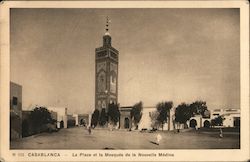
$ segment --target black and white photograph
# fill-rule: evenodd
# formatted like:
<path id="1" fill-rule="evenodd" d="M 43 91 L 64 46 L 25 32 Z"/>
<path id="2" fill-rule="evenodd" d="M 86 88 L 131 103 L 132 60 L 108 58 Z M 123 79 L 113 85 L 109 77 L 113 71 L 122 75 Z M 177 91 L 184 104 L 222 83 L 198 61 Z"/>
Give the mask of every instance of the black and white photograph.
<path id="1" fill-rule="evenodd" d="M 144 7 L 93 7 L 87 8 L 25 7 L 17 8 L 13 7 L 9 9 L 9 115 L 9 128 L 4 131 L 9 132 L 9 149 L 13 151 L 18 150 L 105 150 L 109 151 L 116 150 L 197 150 L 241 150 L 242 134 L 242 74 L 241 59 L 242 55 L 241 44 L 241 9 L 236 7 L 170 8 L 160 7 L 156 8 Z M 147 156 L 154 157 L 153 153 L 143 153 L 137 156 Z M 170 153 L 160 155 L 156 156 L 175 156 Z"/>

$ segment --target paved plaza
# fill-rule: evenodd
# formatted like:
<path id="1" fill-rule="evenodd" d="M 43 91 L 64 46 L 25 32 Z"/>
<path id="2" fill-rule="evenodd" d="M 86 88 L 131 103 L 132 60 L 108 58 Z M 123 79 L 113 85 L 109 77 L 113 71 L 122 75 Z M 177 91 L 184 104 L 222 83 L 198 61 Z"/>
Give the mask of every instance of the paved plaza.
<path id="1" fill-rule="evenodd" d="M 159 131 L 152 133 L 133 131 L 120 130 L 110 131 L 106 129 L 96 129 L 92 130 L 92 134 L 88 133 L 87 129 L 80 127 L 74 127 L 76 128 L 63 129 L 58 132 L 50 133 L 43 133 L 14 141 L 11 141 L 11 149 L 223 149 L 240 148 L 239 132 L 224 132 L 224 137 L 219 139 L 219 133 L 216 131 L 198 131 L 192 130 L 184 132 L 177 133 L 164 131 L 165 132 Z M 160 141 L 160 145 L 155 145 L 157 133 L 162 136 L 162 140 Z"/>

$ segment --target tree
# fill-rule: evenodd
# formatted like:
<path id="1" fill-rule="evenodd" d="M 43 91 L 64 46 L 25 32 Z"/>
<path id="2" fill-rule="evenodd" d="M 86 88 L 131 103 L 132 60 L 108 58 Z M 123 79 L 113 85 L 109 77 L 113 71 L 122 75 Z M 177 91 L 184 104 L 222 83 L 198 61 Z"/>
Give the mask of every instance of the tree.
<path id="1" fill-rule="evenodd" d="M 160 124 L 161 122 L 162 129 L 163 131 L 164 123 L 168 122 L 169 124 L 170 122 L 170 110 L 171 110 L 173 106 L 173 102 L 171 101 L 167 101 L 165 102 L 161 102 L 156 105 L 157 110 L 159 113 L 158 118 L 157 116 L 157 120 Z"/>
<path id="2" fill-rule="evenodd" d="M 154 130 L 158 129 L 159 123 L 157 119 L 159 115 L 159 112 L 157 111 L 152 111 L 154 112 L 150 112 L 149 117 L 150 115 L 151 122 L 151 126 L 153 129 Z"/>
<path id="3" fill-rule="evenodd" d="M 92 115 L 91 121 L 91 125 L 92 127 L 96 127 L 98 123 L 99 119 L 99 110 L 97 109 L 95 109 Z"/>
<path id="4" fill-rule="evenodd" d="M 104 107 L 101 111 L 99 123 L 102 127 L 103 126 L 106 124 L 107 120 L 107 116 L 105 108 Z"/>
<path id="5" fill-rule="evenodd" d="M 186 123 L 192 116 L 192 110 L 191 112 L 190 107 L 189 105 L 185 103 L 182 103 L 176 107 L 175 112 L 175 122 L 179 123 L 180 124 L 186 124 Z"/>
<path id="6" fill-rule="evenodd" d="M 46 130 L 43 130 L 45 125 L 49 123 L 53 124 L 53 120 L 51 116 L 51 114 L 46 107 L 36 107 L 31 113 L 30 115 L 30 119 L 32 123 L 32 130 L 34 130 L 34 133 L 39 133 L 41 132 Z"/>
<path id="7" fill-rule="evenodd" d="M 136 103 L 132 108 L 130 115 L 131 115 L 131 118 L 137 130 L 138 128 L 138 123 L 140 122 L 142 115 L 143 104 L 140 100 L 140 102 Z"/>
<path id="8" fill-rule="evenodd" d="M 219 116 L 211 120 L 211 126 L 222 126 L 223 124 L 223 120 L 226 119 L 221 116 Z"/>
<path id="9" fill-rule="evenodd" d="M 205 112 L 209 110 L 207 110 L 206 102 L 204 101 L 196 101 L 191 104 L 190 105 L 190 111 L 192 112 L 192 116 L 198 115 L 202 115 L 202 117 L 206 116 Z"/>
<path id="10" fill-rule="evenodd" d="M 68 119 L 67 122 L 67 126 L 68 128 L 76 126 L 75 125 L 76 121 L 72 119 Z"/>
<path id="11" fill-rule="evenodd" d="M 118 106 L 119 108 L 118 104 L 111 103 L 110 105 L 109 103 L 108 110 L 108 117 L 110 122 L 114 125 L 116 125 L 116 124 L 119 120 L 120 116 L 120 112 Z"/>
<path id="12" fill-rule="evenodd" d="M 29 128 L 29 124 L 27 119 L 24 119 L 22 122 L 22 137 L 26 137 L 30 135 Z"/>

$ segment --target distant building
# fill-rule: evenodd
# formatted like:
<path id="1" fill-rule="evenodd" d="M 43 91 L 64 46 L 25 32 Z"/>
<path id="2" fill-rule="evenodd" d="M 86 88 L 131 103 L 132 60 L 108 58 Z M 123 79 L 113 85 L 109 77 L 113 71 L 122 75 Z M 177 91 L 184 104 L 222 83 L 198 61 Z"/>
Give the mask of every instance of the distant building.
<path id="1" fill-rule="evenodd" d="M 154 114 L 155 112 L 156 114 L 157 109 L 154 107 L 146 107 L 148 108 L 143 108 L 141 122 L 140 120 L 139 126 L 139 130 L 146 129 L 150 130 L 151 129 L 153 128 L 153 124 L 154 120 L 153 122 L 151 118 Z"/>
<path id="2" fill-rule="evenodd" d="M 144 106 L 142 110 L 142 116 L 140 121 L 138 124 L 138 129 L 141 130 L 152 130 L 153 128 L 153 121 L 153 117 L 154 113 L 157 113 L 157 111 L 156 107 L 148 107 Z M 131 114 L 132 106 L 128 106 L 126 107 L 120 107 L 119 112 L 120 110 L 120 122 L 119 120 L 120 129 L 135 129 L 135 127 L 133 123 L 131 118 Z M 174 125 L 173 121 L 174 117 L 174 110 L 170 110 L 170 118 L 163 126 L 163 130 L 172 130 L 174 129 Z"/>
<path id="3" fill-rule="evenodd" d="M 74 118 L 75 117 L 77 127 L 78 126 L 89 126 L 90 125 L 90 121 L 91 117 L 90 114 L 73 114 Z"/>
<path id="4" fill-rule="evenodd" d="M 78 119 L 79 121 L 78 116 L 78 114 L 73 114 L 73 116 L 75 119 L 75 126 L 78 126 L 79 124 Z"/>
<path id="5" fill-rule="evenodd" d="M 46 108 L 51 112 L 55 112 L 53 113 L 52 114 L 53 118 L 57 120 L 57 128 L 67 128 L 68 119 L 67 108 L 63 107 L 53 107 L 50 106 Z"/>
<path id="6" fill-rule="evenodd" d="M 10 83 L 10 138 L 11 140 L 15 139 L 22 138 L 22 86 L 18 84 L 11 82 Z"/>
<path id="7" fill-rule="evenodd" d="M 189 121 L 187 121 L 188 128 L 189 127 L 194 127 L 192 128 L 198 127 L 196 128 L 206 127 L 210 127 L 212 123 L 212 120 L 219 117 L 220 116 L 224 119 L 222 125 L 222 127 L 239 127 L 240 125 L 240 109 L 213 109 L 215 110 L 210 110 L 210 115 L 207 116 L 209 117 L 203 117 L 200 115 L 196 115 L 193 117 L 191 117 Z"/>
<path id="8" fill-rule="evenodd" d="M 239 127 L 240 125 L 240 109 L 216 109 L 212 111 L 211 112 L 211 119 L 213 119 L 219 116 L 220 116 L 225 119 L 223 121 L 223 126 L 226 127 Z"/>
<path id="9" fill-rule="evenodd" d="M 58 120 L 58 113 L 54 111 L 51 110 L 49 111 L 51 114 L 52 121 L 53 119 L 56 123 L 56 127 L 59 128 L 60 128 L 60 122 Z"/>
<path id="10" fill-rule="evenodd" d="M 74 116 L 71 114 L 67 114 L 67 128 L 72 127 L 74 127 L 76 124 L 76 120 L 75 116 Z"/>
<path id="11" fill-rule="evenodd" d="M 120 107 L 119 109 L 120 113 L 119 128 L 122 129 L 132 129 L 132 121 L 130 113 L 131 114 L 132 107 Z"/>
<path id="12" fill-rule="evenodd" d="M 149 130 L 153 129 L 154 125 L 154 123 L 156 119 L 154 119 L 154 115 L 159 112 L 157 112 L 157 108 L 153 106 L 149 107 L 145 107 L 147 106 L 143 107 L 142 116 L 141 120 L 139 124 L 139 130 L 145 129 Z M 163 130 L 173 130 L 174 128 L 174 121 L 173 123 L 174 115 L 174 111 L 172 108 L 170 111 L 170 117 L 163 126 Z"/>
<path id="13" fill-rule="evenodd" d="M 202 120 L 203 122 L 202 118 L 203 119 L 202 115 L 196 115 L 192 117 L 187 121 L 187 123 L 188 127 L 195 128 L 199 128 L 203 127 L 203 123 Z M 212 120 L 208 119 L 209 122 L 212 122 L 210 121 Z"/>

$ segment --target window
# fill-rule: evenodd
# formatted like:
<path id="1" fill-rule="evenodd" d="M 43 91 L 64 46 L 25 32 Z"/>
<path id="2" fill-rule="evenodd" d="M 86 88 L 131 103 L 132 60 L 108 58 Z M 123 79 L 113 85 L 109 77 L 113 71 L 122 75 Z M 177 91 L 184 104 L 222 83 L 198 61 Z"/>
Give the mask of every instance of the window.
<path id="1" fill-rule="evenodd" d="M 17 97 L 13 97 L 12 103 L 13 105 L 17 105 L 18 103 L 18 98 Z"/>
<path id="2" fill-rule="evenodd" d="M 106 51 L 102 51 L 98 53 L 97 52 L 98 57 L 102 57 L 106 56 L 107 52 Z"/>

